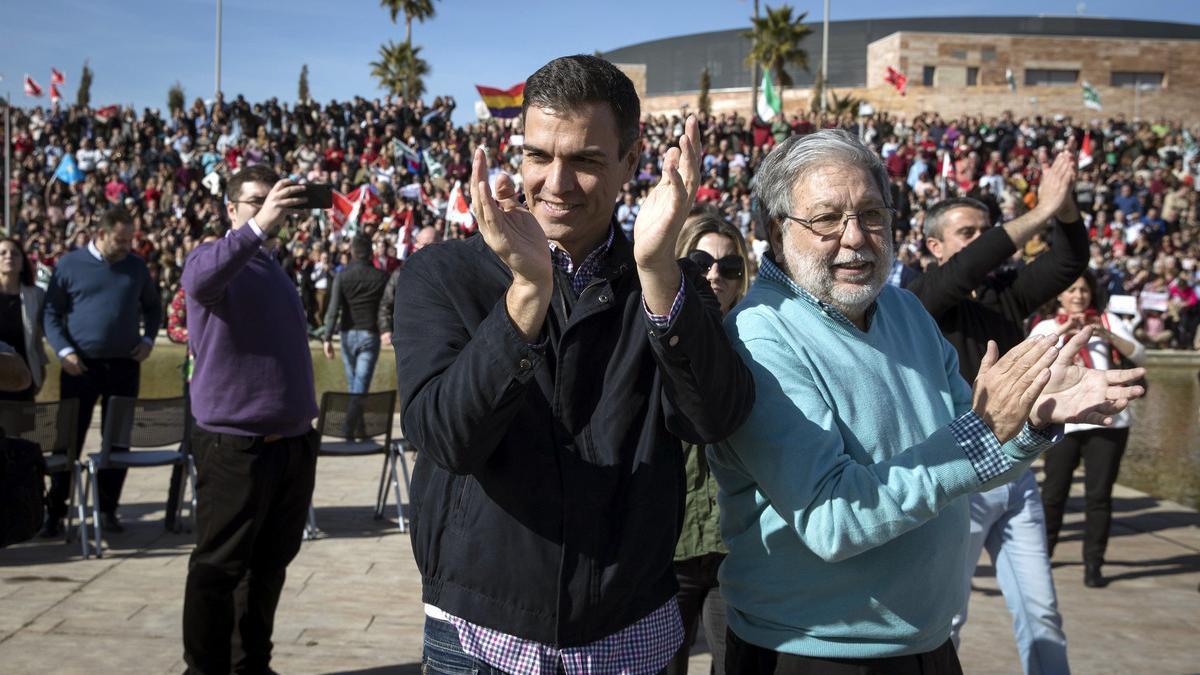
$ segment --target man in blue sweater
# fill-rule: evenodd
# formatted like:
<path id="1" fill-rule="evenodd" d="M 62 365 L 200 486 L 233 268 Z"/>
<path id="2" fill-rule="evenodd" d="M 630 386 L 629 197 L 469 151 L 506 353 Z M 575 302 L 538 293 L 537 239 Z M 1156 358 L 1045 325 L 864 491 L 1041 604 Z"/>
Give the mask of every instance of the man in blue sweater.
<path id="1" fill-rule="evenodd" d="M 43 318 L 44 335 L 61 360 L 60 399 L 78 399 L 77 446 L 82 449 L 96 401 L 100 398 L 103 414 L 111 395 L 137 397 L 139 389 L 140 363 L 149 357 L 163 316 L 158 291 L 143 259 L 130 253 L 134 232 L 131 217 L 123 208 L 115 207 L 104 214 L 95 238 L 85 247 L 71 252 L 60 259 L 47 289 Z M 102 469 L 97 477 L 98 499 L 102 530 L 112 533 L 125 530 L 115 514 L 127 469 Z M 44 536 L 58 536 L 70 482 L 69 471 L 53 473 Z"/>
<path id="2" fill-rule="evenodd" d="M 227 213 L 233 226 L 224 238 L 201 244 L 189 255 L 181 281 L 187 295 L 189 345 L 196 357 L 190 390 L 196 423 L 191 442 L 197 465 L 197 541 L 189 562 L 183 610 L 183 638 L 188 674 L 269 673 L 274 614 L 285 580 L 287 567 L 298 551 L 314 484 L 318 436 L 311 426 L 317 412 L 305 313 L 296 288 L 280 266 L 264 251 L 261 244 L 279 231 L 288 212 L 305 204 L 304 187 L 279 178 L 268 166 L 255 164 L 234 174 L 227 187 Z"/>
<path id="3" fill-rule="evenodd" d="M 722 535 L 730 549 L 719 578 L 729 610 L 726 671 L 740 673 L 961 673 L 950 637 L 951 620 L 963 601 L 969 494 L 1013 479 L 1051 442 L 1045 426 L 1081 418 L 1104 424 L 1142 390 L 1130 385 L 1137 371 L 1090 371 L 1070 364 L 1082 341 L 1071 342 L 1059 353 L 1050 340 L 1026 340 L 1001 358 L 991 344 L 972 389 L 960 376 L 956 353 L 914 295 L 886 284 L 892 261 L 892 211 L 886 171 L 877 156 L 842 130 L 825 130 L 780 144 L 764 161 L 754 187 L 771 245 L 753 289 L 725 323 L 734 344 L 754 375 L 756 396 L 750 419 L 724 443 L 709 447 L 711 467 L 721 487 Z"/>

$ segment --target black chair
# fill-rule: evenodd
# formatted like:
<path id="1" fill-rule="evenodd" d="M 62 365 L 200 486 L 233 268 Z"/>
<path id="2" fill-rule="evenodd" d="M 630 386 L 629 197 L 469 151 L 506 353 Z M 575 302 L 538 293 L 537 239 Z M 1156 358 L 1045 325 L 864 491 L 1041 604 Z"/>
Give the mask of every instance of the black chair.
<path id="1" fill-rule="evenodd" d="M 177 465 L 186 466 L 191 490 L 191 517 L 194 522 L 196 510 L 196 471 L 192 456 L 187 450 L 185 397 L 158 399 L 136 399 L 113 395 L 109 400 L 103 427 L 101 452 L 89 454 L 86 464 L 90 480 L 84 491 L 85 500 L 90 491 L 93 495 L 92 506 L 96 556 L 100 558 L 102 553 L 98 498 L 97 475 L 100 469 L 115 468 L 135 469 Z M 162 448 L 176 445 L 175 450 L 132 450 L 136 448 Z M 113 447 L 128 447 L 130 452 L 112 452 Z"/>
<path id="2" fill-rule="evenodd" d="M 0 428 L 8 436 L 36 443 L 42 448 L 48 472 L 70 471 L 69 501 L 65 531 L 65 541 L 69 542 L 74 533 L 71 517 L 78 516 L 82 556 L 89 557 L 89 547 L 83 491 L 82 466 L 79 460 L 77 443 L 78 399 L 68 399 L 60 401 L 39 403 L 19 401 L 0 401 Z"/>
<path id="3" fill-rule="evenodd" d="M 348 457 L 381 454 L 385 457 L 378 489 L 374 515 L 375 519 L 383 519 L 389 489 L 394 486 L 400 531 L 407 531 L 402 508 L 397 465 L 403 464 L 407 479 L 407 465 L 400 442 L 393 442 L 392 430 L 397 392 L 393 390 L 355 394 L 343 392 L 325 392 L 322 397 L 316 431 L 321 435 L 318 457 Z M 308 523 L 304 535 L 306 539 L 316 538 L 318 532 L 314 508 L 310 502 Z"/>

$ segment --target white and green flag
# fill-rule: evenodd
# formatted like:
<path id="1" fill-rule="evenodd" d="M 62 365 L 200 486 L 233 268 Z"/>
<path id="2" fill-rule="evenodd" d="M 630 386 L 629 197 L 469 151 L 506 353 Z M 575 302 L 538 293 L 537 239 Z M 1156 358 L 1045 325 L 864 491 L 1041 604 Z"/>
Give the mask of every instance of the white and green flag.
<path id="1" fill-rule="evenodd" d="M 782 112 L 782 103 L 779 94 L 774 88 L 769 68 L 764 68 L 760 89 L 757 102 L 757 113 L 760 118 L 765 121 L 769 121 Z"/>
<path id="2" fill-rule="evenodd" d="M 1098 92 L 1089 82 L 1085 80 L 1082 85 L 1083 95 L 1083 102 L 1086 107 L 1096 110 L 1101 110 L 1102 108 L 1100 97 Z"/>

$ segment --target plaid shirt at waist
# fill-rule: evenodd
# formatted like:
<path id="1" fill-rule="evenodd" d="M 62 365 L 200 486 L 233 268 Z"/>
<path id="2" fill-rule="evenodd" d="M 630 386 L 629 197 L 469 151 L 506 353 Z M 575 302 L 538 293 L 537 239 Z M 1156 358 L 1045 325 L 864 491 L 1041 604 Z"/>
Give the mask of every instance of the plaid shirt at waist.
<path id="1" fill-rule="evenodd" d="M 469 655 L 505 672 L 533 675 L 596 675 L 618 673 L 633 675 L 658 673 L 667 665 L 683 642 L 684 632 L 676 600 L 672 598 L 662 606 L 634 624 L 598 641 L 580 647 L 558 648 L 517 637 L 470 623 L 451 615 L 446 615 L 447 620 L 456 627 L 463 650 Z"/>

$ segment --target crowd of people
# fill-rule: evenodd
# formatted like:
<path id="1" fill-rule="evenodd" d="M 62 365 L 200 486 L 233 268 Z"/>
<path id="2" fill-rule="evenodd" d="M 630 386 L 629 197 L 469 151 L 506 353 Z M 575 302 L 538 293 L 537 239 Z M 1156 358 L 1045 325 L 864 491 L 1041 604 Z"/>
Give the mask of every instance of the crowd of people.
<path id="1" fill-rule="evenodd" d="M 528 78 L 522 121 L 453 126 L 454 100 L 299 104 L 199 103 L 170 115 L 37 110 L 18 116 L 15 236 L 0 241 L 4 351 L 17 351 L 33 372 L 3 378 L 9 397 L 30 402 L 44 376 L 42 332 L 62 364 L 62 396 L 80 399 L 79 446 L 96 400 L 137 395 L 140 363 L 149 357 L 165 314 L 170 338 L 188 342 L 197 528 L 183 599 L 183 644 L 189 672 L 269 671 L 273 617 L 311 500 L 319 444 L 309 338 L 320 337 L 330 359 L 337 331 L 351 393 L 366 392 L 382 343 L 393 342 L 404 436 L 418 449 L 409 513 L 426 617 L 424 667 L 431 672 L 682 672 L 702 614 L 717 673 L 962 672 L 956 653 L 975 561 L 987 549 L 1009 602 L 1024 672 L 1069 672 L 1050 566 L 1071 474 L 1083 460 L 1089 485 L 1084 584 L 1100 588 L 1114 481 L 1130 423 L 1124 408 L 1143 394 L 1142 343 L 1193 349 L 1197 327 L 1197 151 L 1190 131 L 1168 124 L 998 119 L 800 116 L 748 122 L 735 115 L 642 116 L 632 81 L 600 57 L 555 58 Z M 100 469 L 96 528 L 118 533 L 122 470 Z M 71 480 L 63 471 L 53 481 L 44 536 L 60 536 Z M 306 183 L 332 183 L 342 195 L 333 210 L 312 209 Z M 1047 452 L 1046 516 L 1029 466 Z M 460 193 L 470 193 L 473 222 L 450 216 Z M 349 444 L 365 440 L 352 410 L 342 430 Z M 30 282 L 48 276 L 44 295 Z"/>
<path id="2" fill-rule="evenodd" d="M 472 230 L 444 217 L 452 188 L 468 176 L 473 148 L 487 146 L 491 173 L 508 172 L 519 180 L 523 135 L 520 123 L 491 119 L 457 127 L 450 121 L 456 104 L 450 97 L 407 103 L 400 99 L 283 103 L 274 99 L 252 104 L 240 96 L 170 111 L 94 110 L 75 107 L 15 110 L 11 189 L 15 238 L 24 244 L 44 288 L 59 258 L 84 244 L 106 208 L 120 204 L 130 211 L 135 229 L 134 252 L 146 260 L 166 307 L 177 291 L 186 254 L 205 236 L 228 228 L 221 197 L 224 183 L 240 168 L 262 163 L 297 181 L 332 183 L 344 195 L 366 184 L 371 196 L 348 227 L 327 211 L 293 218 L 273 243 L 277 256 L 300 290 L 314 337 L 320 333 L 334 274 L 350 261 L 350 235 L 361 232 L 373 242 L 373 265 L 391 273 L 405 259 L 422 228 L 433 228 L 424 238 L 460 238 Z M 883 112 L 864 118 L 796 112 L 766 123 L 734 114 L 700 115 L 703 180 L 696 199 L 712 205 L 749 238 L 754 258 L 766 247 L 762 230 L 753 226 L 750 184 L 768 149 L 790 136 L 838 126 L 852 131 L 881 156 L 890 176 L 899 214 L 895 231 L 898 259 L 916 271 L 935 259 L 925 244 L 924 218 L 933 204 L 952 196 L 973 196 L 990 206 L 992 223 L 1008 222 L 1033 207 L 1042 174 L 1055 154 L 1070 147 L 1083 155 L 1074 190 L 1091 236 L 1091 266 L 1106 294 L 1143 297 L 1137 321 L 1137 335 L 1152 347 L 1195 349 L 1200 310 L 1196 293 L 1200 239 L 1197 235 L 1198 137 L 1176 121 L 1127 121 L 1123 116 L 1087 121 L 1062 116 L 945 118 L 932 112 L 910 118 Z M 648 115 L 643 118 L 637 171 L 615 204 L 615 216 L 627 235 L 650 188 L 659 180 L 665 150 L 684 132 L 682 115 Z M 1027 243 L 1020 258 L 1030 261 L 1047 248 L 1044 235 Z M 57 171 L 68 154 L 78 171 Z"/>

